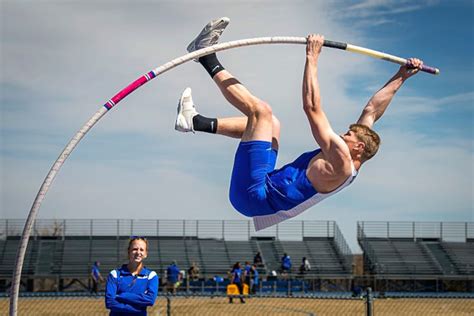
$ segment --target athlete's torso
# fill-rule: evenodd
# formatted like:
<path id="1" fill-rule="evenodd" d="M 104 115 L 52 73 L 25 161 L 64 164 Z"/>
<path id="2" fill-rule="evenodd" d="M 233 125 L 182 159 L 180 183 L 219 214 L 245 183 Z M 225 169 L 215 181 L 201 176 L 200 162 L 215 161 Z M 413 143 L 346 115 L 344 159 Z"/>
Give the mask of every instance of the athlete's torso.
<path id="1" fill-rule="evenodd" d="M 314 166 L 318 163 L 315 158 L 319 155 L 322 155 L 321 149 L 317 149 L 302 154 L 294 161 L 280 168 L 275 170 L 268 174 L 267 179 L 268 193 L 270 198 L 269 202 L 276 211 L 283 210 L 287 210 L 291 209 L 305 201 L 311 198 L 318 193 L 313 183 L 318 180 L 317 170 L 318 166 Z M 312 172 L 316 172 L 315 180 L 312 182 L 308 177 L 308 168 L 313 168 Z M 334 190 L 345 183 L 350 176 L 346 176 L 343 181 L 332 188 Z M 356 172 L 351 175 L 355 176 Z M 325 191 L 323 194 L 327 194 Z"/>
<path id="2" fill-rule="evenodd" d="M 317 193 L 312 184 L 307 177 L 306 172 L 309 162 L 321 151 L 318 149 L 313 151 L 307 152 L 301 155 L 294 161 L 280 168 L 275 170 L 268 174 L 267 178 L 268 194 L 271 196 L 269 200 L 274 210 L 287 210 L 297 205 Z"/>

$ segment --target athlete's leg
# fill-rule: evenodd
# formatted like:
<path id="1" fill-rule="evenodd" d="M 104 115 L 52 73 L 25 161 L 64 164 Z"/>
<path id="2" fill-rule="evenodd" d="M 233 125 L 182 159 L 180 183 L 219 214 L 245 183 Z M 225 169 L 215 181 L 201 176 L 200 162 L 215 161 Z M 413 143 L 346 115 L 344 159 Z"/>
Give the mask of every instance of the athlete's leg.
<path id="1" fill-rule="evenodd" d="M 226 70 L 221 70 L 213 76 L 213 80 L 217 85 L 226 99 L 247 117 L 247 121 L 245 129 L 241 137 L 242 141 L 260 140 L 265 141 L 272 141 L 273 137 L 273 116 L 271 107 L 269 105 L 253 95 L 234 77 Z"/>
<path id="2" fill-rule="evenodd" d="M 234 138 L 242 139 L 244 133 L 247 127 L 248 118 L 245 115 L 240 117 L 217 118 L 217 129 L 216 134 L 222 135 Z M 280 123 L 278 119 L 274 116 L 272 116 L 272 148 L 278 151 L 279 146 L 280 130 Z"/>
<path id="3" fill-rule="evenodd" d="M 279 131 L 275 140 L 273 142 L 273 117 L 271 107 L 266 103 L 253 96 L 247 89 L 222 66 L 214 53 L 201 57 L 198 60 L 216 83 L 227 100 L 244 114 L 248 117 L 241 139 L 244 141 L 258 140 L 267 141 L 272 141 L 272 143 L 278 143 Z M 228 18 L 225 17 L 211 21 L 207 24 L 193 41 L 188 45 L 187 50 L 190 52 L 207 47 L 211 46 L 217 43 L 222 33 L 230 21 Z M 233 130 L 232 134 L 236 133 Z"/>
<path id="4" fill-rule="evenodd" d="M 211 118 L 200 115 L 197 111 L 193 101 L 190 88 L 187 88 L 182 94 L 178 104 L 178 113 L 175 125 L 175 129 L 182 132 L 193 132 L 197 131 L 217 134 L 235 138 L 242 139 L 244 133 L 247 127 L 248 118 L 246 116 L 219 118 Z M 274 115 L 272 118 L 272 148 L 278 151 L 278 146 L 280 134 L 280 122 Z"/>

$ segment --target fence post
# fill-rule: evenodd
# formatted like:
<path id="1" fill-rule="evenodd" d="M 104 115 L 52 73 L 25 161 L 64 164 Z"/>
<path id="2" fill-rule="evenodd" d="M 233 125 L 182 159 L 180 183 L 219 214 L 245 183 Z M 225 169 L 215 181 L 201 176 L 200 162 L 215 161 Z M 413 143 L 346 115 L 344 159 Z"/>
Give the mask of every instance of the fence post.
<path id="1" fill-rule="evenodd" d="M 467 242 L 468 236 L 468 222 L 465 222 L 465 235 L 464 242 Z"/>
<path id="2" fill-rule="evenodd" d="M 169 296 L 170 295 L 166 295 L 167 303 L 167 316 L 171 316 L 171 300 Z"/>
<path id="3" fill-rule="evenodd" d="M 443 240 L 443 222 L 440 222 L 440 238 L 442 242 Z"/>
<path id="4" fill-rule="evenodd" d="M 372 316 L 373 314 L 373 301 L 372 290 L 369 286 L 369 288 L 367 288 L 366 303 L 366 315 L 368 316 Z"/>
<path id="5" fill-rule="evenodd" d="M 247 221 L 248 225 L 247 225 L 248 227 L 248 240 L 251 240 L 251 221 L 249 220 Z"/>
<path id="6" fill-rule="evenodd" d="M 224 240 L 225 234 L 225 220 L 222 220 L 222 240 Z"/>
<path id="7" fill-rule="evenodd" d="M 117 245 L 116 260 L 116 264 L 120 264 L 120 221 L 118 218 L 116 221 L 116 237 Z"/>
<path id="8" fill-rule="evenodd" d="M 63 227 L 62 238 L 63 242 L 65 240 L 66 228 L 66 221 L 64 218 L 63 223 Z"/>

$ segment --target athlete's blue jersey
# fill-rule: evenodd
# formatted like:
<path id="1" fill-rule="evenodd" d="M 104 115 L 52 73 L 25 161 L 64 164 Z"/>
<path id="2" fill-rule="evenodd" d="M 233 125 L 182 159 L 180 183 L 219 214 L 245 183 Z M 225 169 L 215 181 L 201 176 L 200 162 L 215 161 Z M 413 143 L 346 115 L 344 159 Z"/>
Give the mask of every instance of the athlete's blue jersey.
<path id="1" fill-rule="evenodd" d="M 351 184 L 357 175 L 357 171 L 352 163 L 352 173 L 341 186 L 329 193 L 320 193 L 316 191 L 306 174 L 310 161 L 322 151 L 318 149 L 304 153 L 292 162 L 280 168 L 275 170 L 277 151 L 271 148 L 271 142 L 265 141 L 246 141 L 239 144 L 235 157 L 229 193 L 230 200 L 235 209 L 246 216 L 253 217 L 256 230 L 268 227 L 293 217 Z"/>
<path id="2" fill-rule="evenodd" d="M 111 271 L 107 280 L 105 300 L 106 308 L 110 310 L 110 315 L 147 315 L 146 308 L 153 305 L 156 299 L 158 293 L 159 277 L 155 272 L 150 270 L 145 267 L 136 275 L 132 275 L 128 269 L 126 264 L 120 268 Z"/>
<path id="3" fill-rule="evenodd" d="M 309 162 L 322 150 L 319 149 L 304 153 L 298 157 L 295 161 L 286 165 L 279 169 L 272 171 L 268 176 L 268 193 L 270 196 L 269 202 L 274 210 L 288 210 L 300 204 L 317 193 L 312 184 L 306 176 L 306 172 Z"/>
<path id="4" fill-rule="evenodd" d="M 233 205 L 238 211 L 247 216 L 258 216 L 272 214 L 282 210 L 289 210 L 307 200 L 317 193 L 308 179 L 306 175 L 306 169 L 311 159 L 321 151 L 319 149 L 305 153 L 300 156 L 294 161 L 275 171 L 275 165 L 277 156 L 277 152 L 271 149 L 271 143 L 264 141 L 250 141 L 248 142 L 241 142 L 237 151 L 234 163 L 234 168 L 232 176 L 230 192 L 230 200 Z"/>

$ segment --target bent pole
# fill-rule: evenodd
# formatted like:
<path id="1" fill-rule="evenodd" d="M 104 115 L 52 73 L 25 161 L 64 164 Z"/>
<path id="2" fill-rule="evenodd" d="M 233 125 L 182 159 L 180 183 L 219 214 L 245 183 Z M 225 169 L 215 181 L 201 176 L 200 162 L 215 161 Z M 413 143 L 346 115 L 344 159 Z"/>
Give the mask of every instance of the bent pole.
<path id="1" fill-rule="evenodd" d="M 37 194 L 25 223 L 19 247 L 18 247 L 10 294 L 10 316 L 17 315 L 19 289 L 20 285 L 22 268 L 28 242 L 34 222 L 42 202 L 54 179 L 67 158 L 85 135 L 107 112 L 127 96 L 152 79 L 188 61 L 216 52 L 239 47 L 266 44 L 306 44 L 306 38 L 302 37 L 262 37 L 256 38 L 239 40 L 228 42 L 218 44 L 189 53 L 175 59 L 147 73 L 136 80 L 120 91 L 102 106 L 85 124 L 73 137 L 61 153 L 49 171 Z M 399 57 L 345 43 L 330 41 L 326 40 L 323 46 L 350 51 L 389 61 L 403 65 L 407 63 L 407 60 Z M 424 65 L 422 70 L 434 74 L 438 74 L 440 70 Z"/>

